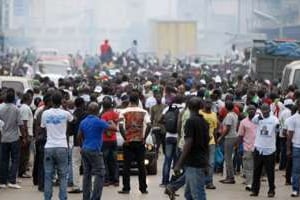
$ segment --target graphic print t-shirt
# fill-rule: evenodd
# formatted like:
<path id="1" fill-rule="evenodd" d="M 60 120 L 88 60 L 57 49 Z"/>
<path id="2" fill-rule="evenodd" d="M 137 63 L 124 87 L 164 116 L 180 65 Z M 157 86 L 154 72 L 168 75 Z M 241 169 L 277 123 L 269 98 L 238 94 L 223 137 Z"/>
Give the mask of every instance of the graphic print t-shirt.
<path id="1" fill-rule="evenodd" d="M 146 124 L 151 122 L 150 117 L 147 111 L 138 107 L 129 107 L 121 111 L 120 116 L 120 123 L 124 123 L 126 132 L 125 133 L 125 138 L 126 142 L 142 141 L 144 136 L 144 133 L 146 128 Z"/>
<path id="2" fill-rule="evenodd" d="M 41 126 L 42 128 L 46 128 L 47 136 L 47 141 L 45 147 L 46 148 L 64 147 L 66 148 L 68 147 L 67 143 L 66 132 L 67 126 L 67 122 L 72 122 L 73 118 L 72 114 L 64 110 L 57 108 L 52 108 L 43 112 L 41 122 Z"/>

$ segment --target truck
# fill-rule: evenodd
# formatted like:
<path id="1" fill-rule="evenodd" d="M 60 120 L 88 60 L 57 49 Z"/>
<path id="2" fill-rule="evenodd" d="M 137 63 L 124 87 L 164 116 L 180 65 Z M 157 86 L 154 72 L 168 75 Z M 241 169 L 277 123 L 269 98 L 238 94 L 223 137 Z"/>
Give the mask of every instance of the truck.
<path id="1" fill-rule="evenodd" d="M 168 56 L 175 57 L 184 56 L 197 53 L 197 21 L 171 20 L 153 20 L 151 28 L 152 31 L 150 41 L 152 41 L 152 47 L 159 58 L 163 58 L 166 55 L 170 55 Z"/>
<path id="2" fill-rule="evenodd" d="M 281 80 L 283 71 L 286 65 L 296 60 L 300 60 L 300 58 L 294 57 L 280 56 L 265 54 L 266 40 L 254 40 L 253 42 L 253 46 L 251 52 L 251 64 L 250 69 L 252 77 L 254 77 L 257 79 L 270 80 L 280 82 Z M 287 42 L 285 41 L 274 41 L 277 43 Z"/>

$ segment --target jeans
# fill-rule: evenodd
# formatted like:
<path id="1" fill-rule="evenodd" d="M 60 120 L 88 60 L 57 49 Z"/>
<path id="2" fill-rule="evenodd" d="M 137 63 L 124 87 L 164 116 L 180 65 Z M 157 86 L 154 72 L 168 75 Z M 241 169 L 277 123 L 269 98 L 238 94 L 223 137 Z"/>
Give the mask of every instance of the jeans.
<path id="1" fill-rule="evenodd" d="M 106 168 L 105 182 L 112 183 L 119 183 L 119 166 L 117 160 L 117 143 L 115 142 L 104 142 L 102 147 L 103 157 L 104 155 L 105 170 Z"/>
<path id="2" fill-rule="evenodd" d="M 215 154 L 215 144 L 210 144 L 209 147 L 209 156 L 208 175 L 206 177 L 206 183 L 207 185 L 212 184 L 213 184 L 213 178 L 214 170 Z"/>
<path id="3" fill-rule="evenodd" d="M 14 141 L 16 142 L 6 143 L 1 143 L 1 156 L 0 154 L 1 159 L 0 164 L 1 162 L 0 169 L 0 184 L 7 184 L 8 182 L 13 184 L 17 184 L 16 183 L 17 172 L 19 167 L 20 147 L 20 142 L 18 141 Z M 11 162 L 10 168 L 9 166 L 10 160 Z"/>
<path id="4" fill-rule="evenodd" d="M 253 172 L 254 168 L 253 170 L 254 163 L 253 158 L 253 152 L 249 151 L 244 151 L 243 160 L 243 170 L 246 177 L 246 185 L 250 185 L 252 184 Z"/>
<path id="5" fill-rule="evenodd" d="M 68 148 L 68 176 L 67 174 L 68 180 L 68 185 L 73 185 L 73 175 L 72 160 L 72 149 Z"/>
<path id="6" fill-rule="evenodd" d="M 34 158 L 33 176 L 33 181 L 34 185 L 38 185 L 39 192 L 44 190 L 44 150 L 45 142 L 43 141 L 37 140 L 35 143 L 35 148 L 36 150 Z"/>
<path id="7" fill-rule="evenodd" d="M 130 191 L 130 171 L 131 161 L 136 160 L 138 166 L 139 174 L 138 172 L 139 186 L 139 190 L 143 192 L 147 190 L 146 177 L 146 172 L 144 160 L 145 160 L 145 145 L 141 142 L 131 142 L 128 144 L 124 144 L 123 148 L 124 154 L 123 178 L 123 191 Z"/>
<path id="8" fill-rule="evenodd" d="M 163 129 L 154 129 L 153 131 L 152 129 L 152 133 L 155 137 L 154 136 L 155 140 L 155 143 L 153 144 L 156 144 L 156 152 L 158 156 L 159 154 L 160 145 L 162 145 L 163 154 L 165 154 L 165 135 L 162 130 Z"/>
<path id="9" fill-rule="evenodd" d="M 83 199 L 86 200 L 99 200 L 101 199 L 104 182 L 105 171 L 105 167 L 103 158 L 103 154 L 99 151 L 94 151 L 84 150 L 82 151 L 83 171 Z M 91 195 L 92 185 L 92 176 L 94 176 L 95 177 L 93 185 L 93 190 Z"/>
<path id="10" fill-rule="evenodd" d="M 44 167 L 45 171 L 44 190 L 44 199 L 46 200 L 50 200 L 52 199 L 53 187 L 53 180 L 55 169 L 55 167 L 58 171 L 58 176 L 60 185 L 59 186 L 59 199 L 62 200 L 66 200 L 67 198 L 67 184 L 68 162 L 68 150 L 69 149 L 61 147 L 63 148 L 45 148 L 44 153 Z"/>
<path id="11" fill-rule="evenodd" d="M 165 155 L 164 163 L 163 165 L 162 184 L 166 185 L 169 183 L 170 179 L 170 173 L 172 161 L 174 163 L 176 163 L 176 159 L 177 139 L 175 138 L 169 138 L 171 137 L 167 138 L 166 137 Z"/>
<path id="12" fill-rule="evenodd" d="M 286 168 L 287 160 L 287 154 L 286 156 L 287 147 L 286 143 L 287 139 L 285 138 L 280 138 L 280 156 L 279 169 L 282 170 Z"/>
<path id="13" fill-rule="evenodd" d="M 260 154 L 256 149 L 254 152 L 254 170 L 253 174 L 252 191 L 255 193 L 259 193 L 262 170 L 264 168 L 267 174 L 268 181 L 269 185 L 269 191 L 275 191 L 275 183 L 274 185 L 275 179 L 275 161 L 276 157 L 275 153 L 274 153 L 270 155 L 260 155 Z"/>
<path id="14" fill-rule="evenodd" d="M 293 160 L 291 156 L 287 158 L 286 171 L 285 177 L 286 181 L 286 183 L 291 183 L 292 171 L 293 162 L 291 161 Z"/>
<path id="15" fill-rule="evenodd" d="M 292 185 L 293 191 L 295 191 L 299 193 L 300 181 L 300 148 L 293 147 L 292 160 L 293 158 L 292 175 Z"/>
<path id="16" fill-rule="evenodd" d="M 205 172 L 206 170 L 202 168 L 186 167 L 185 176 L 186 177 L 185 195 L 186 200 L 206 200 L 205 185 Z"/>
<path id="17" fill-rule="evenodd" d="M 167 187 L 171 189 L 171 190 L 175 192 L 185 185 L 186 181 L 185 183 L 185 171 L 177 180 L 168 184 Z"/>
<path id="18" fill-rule="evenodd" d="M 20 157 L 19 163 L 18 176 L 20 177 L 25 174 L 28 168 L 30 157 L 30 152 L 31 138 L 28 137 L 28 143 L 25 143 L 27 144 L 21 146 Z"/>
<path id="19" fill-rule="evenodd" d="M 237 139 L 235 138 L 225 138 L 224 145 L 224 157 L 226 165 L 226 179 L 234 179 L 234 173 L 233 160 L 232 156 L 234 151 L 234 145 Z"/>
<path id="20" fill-rule="evenodd" d="M 81 189 L 80 184 L 80 170 L 81 160 L 80 147 L 78 146 L 73 146 L 72 151 L 72 163 L 73 179 L 73 188 L 77 189 Z"/>

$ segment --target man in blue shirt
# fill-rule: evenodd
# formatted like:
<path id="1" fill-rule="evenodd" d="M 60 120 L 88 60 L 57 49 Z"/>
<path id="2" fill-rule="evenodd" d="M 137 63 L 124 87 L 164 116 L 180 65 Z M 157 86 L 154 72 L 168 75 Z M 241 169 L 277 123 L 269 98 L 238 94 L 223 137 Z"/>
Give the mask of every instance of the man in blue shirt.
<path id="1" fill-rule="evenodd" d="M 101 150 L 103 141 L 102 138 L 103 132 L 107 129 L 111 130 L 116 131 L 116 126 L 113 124 L 111 125 L 106 122 L 102 120 L 98 117 L 99 107 L 97 103 L 93 102 L 88 105 L 88 112 L 89 114 L 80 124 L 78 136 L 80 143 L 82 143 L 82 149 L 83 173 L 83 199 L 90 200 L 99 200 L 101 199 L 103 184 L 104 184 L 105 168 L 103 157 Z M 95 175 L 95 179 L 93 185 L 93 190 L 91 196 L 92 182 L 91 177 Z"/>

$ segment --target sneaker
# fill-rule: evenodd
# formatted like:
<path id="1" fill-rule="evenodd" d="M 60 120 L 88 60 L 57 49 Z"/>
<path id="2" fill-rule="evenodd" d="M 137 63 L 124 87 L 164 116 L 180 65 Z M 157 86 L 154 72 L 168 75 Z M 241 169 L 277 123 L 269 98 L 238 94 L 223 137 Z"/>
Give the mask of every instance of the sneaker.
<path id="1" fill-rule="evenodd" d="M 167 194 L 170 200 L 175 200 L 175 192 L 172 190 L 170 189 L 172 188 L 166 187 L 164 194 L 165 192 L 166 196 Z"/>
<path id="2" fill-rule="evenodd" d="M 122 190 L 117 192 L 120 194 L 129 194 L 131 192 L 128 190 Z"/>
<path id="3" fill-rule="evenodd" d="M 74 189 L 71 190 L 67 192 L 69 193 L 74 194 L 76 194 L 82 193 L 82 190 L 78 188 Z"/>
<path id="4" fill-rule="evenodd" d="M 6 184 L 0 184 L 0 189 L 4 189 L 8 187 L 7 186 Z"/>
<path id="5" fill-rule="evenodd" d="M 297 191 L 293 191 L 291 195 L 291 197 L 299 197 L 299 193 Z"/>
<path id="6" fill-rule="evenodd" d="M 275 191 L 269 191 L 268 193 L 268 197 L 271 198 L 273 198 L 275 195 Z"/>
<path id="7" fill-rule="evenodd" d="M 252 197 L 257 197 L 258 195 L 258 193 L 254 192 L 253 192 L 249 195 Z"/>
<path id="8" fill-rule="evenodd" d="M 13 184 L 9 183 L 8 186 L 10 188 L 17 189 L 21 189 L 22 187 L 21 186 L 17 184 Z"/>
<path id="9" fill-rule="evenodd" d="M 247 185 L 245 189 L 247 191 L 252 191 L 252 187 L 251 189 L 252 186 L 251 185 Z"/>
<path id="10" fill-rule="evenodd" d="M 24 174 L 19 177 L 21 178 L 30 178 L 32 177 L 28 174 L 24 173 Z"/>
<path id="11" fill-rule="evenodd" d="M 217 187 L 212 184 L 208 184 L 206 187 L 206 189 L 211 189 L 212 190 L 217 189 L 215 188 Z"/>
<path id="12" fill-rule="evenodd" d="M 221 183 L 226 184 L 235 184 L 235 180 L 233 179 L 223 179 L 225 180 L 220 180 Z"/>
<path id="13" fill-rule="evenodd" d="M 147 194 L 150 193 L 146 190 L 142 190 L 141 193 L 143 194 Z"/>

